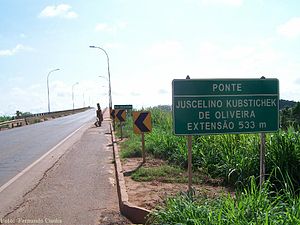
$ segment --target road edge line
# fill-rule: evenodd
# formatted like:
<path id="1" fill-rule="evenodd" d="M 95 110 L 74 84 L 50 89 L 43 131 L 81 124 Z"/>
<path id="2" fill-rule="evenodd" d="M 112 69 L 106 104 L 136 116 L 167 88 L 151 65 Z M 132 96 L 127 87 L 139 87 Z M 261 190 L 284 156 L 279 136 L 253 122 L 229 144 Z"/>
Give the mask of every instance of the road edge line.
<path id="1" fill-rule="evenodd" d="M 62 140 L 57 144 L 53 147 L 47 152 L 38 159 L 28 166 L 23 170 L 8 181 L 0 187 L 0 193 L 3 191 L 13 183 L 27 172 L 32 168 L 46 157 L 58 147 L 64 143 L 67 140 L 80 130 L 85 126 L 87 125 L 85 124 L 83 124 L 83 125 L 74 131 L 65 138 Z"/>

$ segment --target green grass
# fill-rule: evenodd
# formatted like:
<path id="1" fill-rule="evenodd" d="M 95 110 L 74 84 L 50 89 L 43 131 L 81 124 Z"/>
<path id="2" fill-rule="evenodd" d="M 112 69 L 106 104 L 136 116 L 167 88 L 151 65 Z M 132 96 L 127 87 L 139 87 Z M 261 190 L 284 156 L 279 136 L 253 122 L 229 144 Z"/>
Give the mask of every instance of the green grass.
<path id="1" fill-rule="evenodd" d="M 120 143 L 121 150 L 120 154 L 121 158 L 129 158 L 142 157 L 141 146 L 141 142 L 140 137 L 139 137 L 135 135 L 131 135 L 127 141 L 123 142 Z"/>
<path id="2" fill-rule="evenodd" d="M 135 141 L 125 142 L 121 143 L 121 150 L 120 154 L 121 158 L 130 158 L 141 157 L 142 155 L 140 146 L 140 142 L 137 140 Z"/>
<path id="3" fill-rule="evenodd" d="M 136 181 L 150 181 L 157 180 L 165 182 L 182 182 L 182 175 L 184 172 L 181 168 L 168 165 L 161 165 L 163 166 L 145 168 L 144 166 L 140 168 L 135 172 L 131 175 L 132 179 Z"/>
<path id="4" fill-rule="evenodd" d="M 139 136 L 134 134 L 132 131 L 133 127 L 132 117 L 128 116 L 126 122 L 122 124 L 124 126 L 122 127 L 123 133 L 122 131 L 123 138 L 128 139 L 125 141 L 120 143 L 121 150 L 120 154 L 121 158 L 131 158 L 140 157 L 142 156 L 141 151 L 141 140 Z M 120 123 L 116 123 L 115 128 L 117 138 L 118 136 L 119 138 L 121 134 L 120 131 Z"/>
<path id="5" fill-rule="evenodd" d="M 131 177 L 133 180 L 141 182 L 142 181 L 158 181 L 166 183 L 183 183 L 187 184 L 188 182 L 188 176 L 186 170 L 185 170 L 180 167 L 172 165 L 160 165 L 162 166 L 152 167 L 142 167 L 132 174 Z M 192 179 L 193 184 L 197 184 L 208 183 L 214 184 L 218 182 L 218 181 L 208 179 L 207 177 L 203 177 L 200 173 L 194 173 L 194 175 Z"/>
<path id="6" fill-rule="evenodd" d="M 270 183 L 266 182 L 262 189 L 257 186 L 254 178 L 252 178 L 249 187 L 240 192 L 237 192 L 235 196 L 227 195 L 223 195 L 216 199 L 212 199 L 202 196 L 196 196 L 189 194 L 182 194 L 178 196 L 167 199 L 164 205 L 151 212 L 149 219 L 149 224 L 167 224 L 216 225 L 249 225 L 247 224 L 264 225 L 274 224 L 291 225 L 300 224 L 300 201 L 299 196 L 296 196 L 287 190 L 283 193 L 277 194 L 270 192 Z"/>

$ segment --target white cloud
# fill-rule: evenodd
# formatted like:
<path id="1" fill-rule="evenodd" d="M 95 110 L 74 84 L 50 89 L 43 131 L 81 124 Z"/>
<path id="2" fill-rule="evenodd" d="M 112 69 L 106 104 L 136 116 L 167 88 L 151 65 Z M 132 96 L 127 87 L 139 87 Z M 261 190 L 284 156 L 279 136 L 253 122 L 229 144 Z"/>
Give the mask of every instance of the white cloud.
<path id="1" fill-rule="evenodd" d="M 73 19 L 78 17 L 78 14 L 73 11 L 71 11 L 71 6 L 67 4 L 61 4 L 56 6 L 54 5 L 48 6 L 41 11 L 39 15 L 39 17 L 43 18 L 52 17 L 59 17 L 69 19 Z"/>
<path id="2" fill-rule="evenodd" d="M 253 63 L 257 63 L 261 64 L 261 62 L 271 64 L 278 61 L 282 58 L 282 55 L 271 47 L 267 45 L 263 44 L 253 45 L 242 45 L 232 46 L 229 48 L 225 48 L 214 43 L 206 42 L 200 45 L 199 52 L 199 57 L 206 62 L 211 61 L 212 63 L 216 63 L 219 61 L 225 62 L 226 61 L 237 62 L 241 63 L 242 62 L 247 63 L 251 62 Z"/>
<path id="3" fill-rule="evenodd" d="M 201 0 L 201 3 L 207 5 L 224 5 L 237 6 L 241 6 L 243 4 L 243 0 Z"/>
<path id="4" fill-rule="evenodd" d="M 68 12 L 65 17 L 69 19 L 77 18 L 78 16 L 78 14 L 74 12 Z"/>
<path id="5" fill-rule="evenodd" d="M 240 45 L 233 45 L 229 46 L 218 43 L 206 41 L 201 43 L 197 46 L 193 46 L 192 54 L 187 54 L 185 49 L 180 50 L 169 56 L 169 57 L 173 63 L 169 65 L 167 59 L 159 59 L 158 64 L 160 61 L 164 62 L 157 66 L 156 74 L 161 74 L 161 78 L 167 74 L 173 75 L 173 78 L 182 78 L 189 74 L 193 78 L 213 78 L 230 77 L 234 78 L 249 77 L 254 77 L 264 75 L 275 75 L 280 74 L 278 70 L 284 62 L 286 56 L 269 45 L 264 44 L 262 45 L 257 42 Z"/>
<path id="6" fill-rule="evenodd" d="M 281 35 L 288 38 L 295 38 L 300 37 L 300 17 L 295 17 L 291 19 L 290 20 L 283 24 L 278 27 L 277 32 Z"/>
<path id="7" fill-rule="evenodd" d="M 11 56 L 15 55 L 20 52 L 25 51 L 31 51 L 34 49 L 32 48 L 27 46 L 21 45 L 23 44 L 19 44 L 17 45 L 13 48 L 12 49 L 0 50 L 0 57 L 3 56 Z"/>

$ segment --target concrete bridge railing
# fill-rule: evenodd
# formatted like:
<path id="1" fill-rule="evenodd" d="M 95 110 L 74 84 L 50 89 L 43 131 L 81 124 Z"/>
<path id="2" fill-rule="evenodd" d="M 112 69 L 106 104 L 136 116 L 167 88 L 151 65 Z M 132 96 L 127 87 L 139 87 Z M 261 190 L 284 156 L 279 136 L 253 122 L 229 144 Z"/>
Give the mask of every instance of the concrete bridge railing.
<path id="1" fill-rule="evenodd" d="M 69 115 L 85 111 L 91 108 L 92 107 L 83 107 L 85 108 L 80 108 L 72 110 L 66 110 L 50 112 L 41 113 L 33 114 L 25 116 L 20 116 L 17 118 L 13 120 L 2 122 L 0 124 L 0 130 L 7 129 L 9 129 L 22 126 L 31 124 L 45 121 L 50 119 L 54 119 L 55 118 Z"/>
<path id="2" fill-rule="evenodd" d="M 16 119 L 12 120 L 3 122 L 0 123 L 0 130 L 4 129 L 8 129 L 22 126 L 27 125 L 25 119 Z"/>

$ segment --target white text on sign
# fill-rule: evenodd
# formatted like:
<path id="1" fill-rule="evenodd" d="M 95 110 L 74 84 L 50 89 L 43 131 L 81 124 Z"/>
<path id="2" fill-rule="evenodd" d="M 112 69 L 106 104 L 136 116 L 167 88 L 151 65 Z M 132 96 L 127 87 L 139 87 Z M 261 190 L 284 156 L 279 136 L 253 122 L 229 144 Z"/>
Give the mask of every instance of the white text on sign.
<path id="1" fill-rule="evenodd" d="M 217 91 L 222 92 L 230 92 L 228 91 L 232 92 L 234 91 L 241 92 L 242 90 L 242 84 L 238 83 L 234 83 L 224 84 L 220 83 L 222 84 L 213 84 L 212 87 L 213 92 Z"/>

